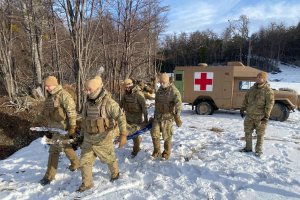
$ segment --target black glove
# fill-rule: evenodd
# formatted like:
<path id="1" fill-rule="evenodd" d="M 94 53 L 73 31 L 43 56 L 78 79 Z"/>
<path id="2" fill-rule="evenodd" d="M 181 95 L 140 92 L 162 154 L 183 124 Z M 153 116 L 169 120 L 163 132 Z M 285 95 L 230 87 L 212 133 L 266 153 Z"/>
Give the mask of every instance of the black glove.
<path id="1" fill-rule="evenodd" d="M 77 144 L 79 143 L 72 143 L 72 148 L 75 152 L 77 150 L 79 145 Z"/>
<path id="2" fill-rule="evenodd" d="M 244 109 L 240 109 L 240 114 L 243 119 L 245 116 L 245 110 Z"/>
<path id="3" fill-rule="evenodd" d="M 42 136 L 46 136 L 48 139 L 52 139 L 53 135 L 54 134 L 48 131 L 41 131 Z"/>
<path id="4" fill-rule="evenodd" d="M 79 147 L 80 147 L 83 142 L 84 137 L 80 135 L 74 138 L 74 142 L 72 143 L 72 147 L 74 150 L 75 152 L 78 148 Z"/>
<path id="5" fill-rule="evenodd" d="M 83 143 L 84 137 L 85 136 L 79 135 L 77 138 L 77 142 L 79 146 Z"/>

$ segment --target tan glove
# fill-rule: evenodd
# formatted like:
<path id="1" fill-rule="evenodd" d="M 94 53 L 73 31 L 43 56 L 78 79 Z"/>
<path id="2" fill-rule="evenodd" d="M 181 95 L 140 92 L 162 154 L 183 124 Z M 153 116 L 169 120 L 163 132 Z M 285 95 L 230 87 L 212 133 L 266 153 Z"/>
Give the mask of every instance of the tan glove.
<path id="1" fill-rule="evenodd" d="M 126 134 L 121 133 L 121 135 L 119 137 L 119 148 L 123 148 L 126 144 L 127 140 L 127 138 Z"/>
<path id="2" fill-rule="evenodd" d="M 68 130 L 68 135 L 70 139 L 73 139 L 75 137 L 76 127 L 75 125 L 71 125 L 69 129 Z"/>
<path id="3" fill-rule="evenodd" d="M 175 122 L 177 126 L 177 127 L 181 127 L 182 125 L 182 123 L 180 115 L 174 115 Z"/>

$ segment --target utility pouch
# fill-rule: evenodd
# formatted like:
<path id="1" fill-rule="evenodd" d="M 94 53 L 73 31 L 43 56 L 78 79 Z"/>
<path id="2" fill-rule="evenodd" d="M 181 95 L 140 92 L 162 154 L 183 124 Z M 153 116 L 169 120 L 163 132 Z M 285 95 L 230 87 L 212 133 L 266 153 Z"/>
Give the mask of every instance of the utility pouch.
<path id="1" fill-rule="evenodd" d="M 106 127 L 104 118 L 99 118 L 96 120 L 98 131 L 98 133 L 102 133 L 106 131 L 107 127 L 106 129 L 105 125 Z"/>

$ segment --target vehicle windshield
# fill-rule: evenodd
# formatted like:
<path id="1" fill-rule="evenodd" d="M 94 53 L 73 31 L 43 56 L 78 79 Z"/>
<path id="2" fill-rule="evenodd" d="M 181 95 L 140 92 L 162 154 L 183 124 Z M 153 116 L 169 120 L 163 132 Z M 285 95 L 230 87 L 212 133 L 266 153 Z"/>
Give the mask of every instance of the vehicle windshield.
<path id="1" fill-rule="evenodd" d="M 254 81 L 240 81 L 239 84 L 239 90 L 241 91 L 245 91 L 250 89 L 255 83 Z"/>

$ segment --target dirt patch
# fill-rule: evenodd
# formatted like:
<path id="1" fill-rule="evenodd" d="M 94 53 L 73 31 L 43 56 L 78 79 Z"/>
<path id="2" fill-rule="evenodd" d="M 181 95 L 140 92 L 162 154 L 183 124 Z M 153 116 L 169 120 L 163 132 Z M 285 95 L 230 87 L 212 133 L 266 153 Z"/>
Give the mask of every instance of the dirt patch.
<path id="1" fill-rule="evenodd" d="M 16 107 L 10 106 L 9 101 L 7 97 L 0 97 L 0 122 L 1 120 L 0 127 L 0 159 L 4 159 L 11 155 L 18 150 L 30 144 L 34 140 L 40 136 L 34 132 L 32 132 L 28 129 L 32 126 L 36 126 L 37 125 L 35 121 L 37 115 L 41 110 L 41 102 L 36 102 L 26 109 L 18 112 L 16 112 Z"/>

